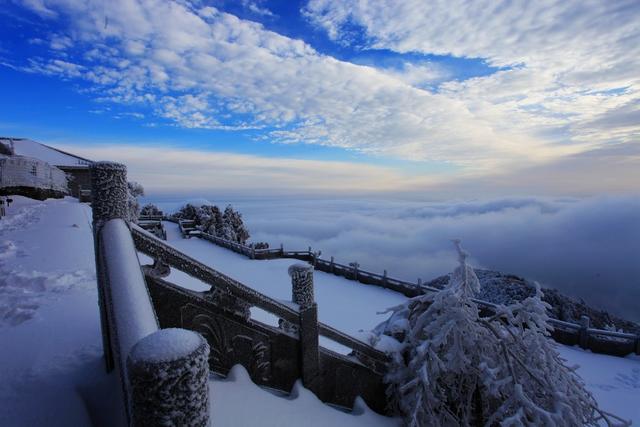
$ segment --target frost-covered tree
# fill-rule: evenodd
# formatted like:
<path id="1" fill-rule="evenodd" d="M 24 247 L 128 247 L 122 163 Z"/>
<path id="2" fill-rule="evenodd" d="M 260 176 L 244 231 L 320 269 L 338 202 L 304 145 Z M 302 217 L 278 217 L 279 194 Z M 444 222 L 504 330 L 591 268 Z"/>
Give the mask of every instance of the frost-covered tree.
<path id="1" fill-rule="evenodd" d="M 474 271 L 467 263 L 468 254 L 461 248 L 459 241 L 455 241 L 459 264 L 453 273 L 447 287 L 438 292 L 417 297 L 391 309 L 392 314 L 387 322 L 378 326 L 374 344 L 393 339 L 391 368 L 386 378 L 390 400 L 403 414 L 406 426 L 459 426 L 483 425 L 532 426 L 627 425 L 622 420 L 599 409 L 595 401 L 573 369 L 566 366 L 549 337 L 548 305 L 542 301 L 542 293 L 538 287 L 535 295 L 511 306 L 500 306 L 493 312 L 488 314 L 481 311 L 473 299 L 480 286 Z"/>
<path id="2" fill-rule="evenodd" d="M 227 205 L 222 216 L 223 221 L 222 234 L 220 237 L 237 242 L 238 243 L 245 244 L 250 235 L 243 222 L 241 214 L 233 209 L 232 205 Z"/>
<path id="3" fill-rule="evenodd" d="M 196 219 L 196 215 L 197 209 L 194 205 L 188 203 L 179 209 L 177 213 L 176 211 L 172 216 L 177 219 L 194 220 Z"/>
<path id="4" fill-rule="evenodd" d="M 222 215 L 218 207 L 214 205 L 202 205 L 196 212 L 196 218 L 195 218 L 197 226 L 202 230 L 210 234 L 217 235 L 217 230 L 221 228 L 222 224 Z"/>
<path id="5" fill-rule="evenodd" d="M 162 212 L 156 205 L 152 204 L 147 204 L 141 208 L 140 215 L 144 215 L 153 216 L 162 215 Z"/>
<path id="6" fill-rule="evenodd" d="M 243 244 L 249 239 L 250 235 L 244 224 L 241 213 L 235 211 L 231 205 L 227 205 L 223 214 L 218 207 L 214 205 L 201 205 L 197 207 L 191 204 L 186 204 L 177 212 L 173 214 L 173 217 L 179 219 L 186 219 L 195 221 L 195 225 L 201 230 L 227 240 Z"/>
<path id="7" fill-rule="evenodd" d="M 144 189 L 142 185 L 134 181 L 127 182 L 128 190 L 128 205 L 130 221 L 137 223 L 140 212 L 140 206 L 138 201 L 138 197 L 144 195 Z"/>

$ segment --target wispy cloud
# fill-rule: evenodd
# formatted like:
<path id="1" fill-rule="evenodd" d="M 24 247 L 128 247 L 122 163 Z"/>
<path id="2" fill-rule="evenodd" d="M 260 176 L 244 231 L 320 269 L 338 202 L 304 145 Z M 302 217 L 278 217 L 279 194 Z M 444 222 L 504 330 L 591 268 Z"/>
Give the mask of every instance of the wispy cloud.
<path id="1" fill-rule="evenodd" d="M 531 130 L 531 124 L 521 116 L 511 116 L 500 107 L 483 108 L 492 101 L 481 97 L 472 102 L 467 99 L 471 89 L 453 89 L 453 85 L 436 93 L 421 88 L 432 76 L 433 68 L 412 64 L 394 72 L 348 63 L 321 54 L 304 42 L 279 35 L 254 22 L 242 20 L 211 7 L 198 8 L 187 2 L 166 2 L 122 0 L 110 2 L 63 0 L 49 0 L 39 3 L 69 22 L 75 51 L 85 52 L 80 56 L 57 58 L 55 49 L 51 58 L 32 58 L 31 70 L 84 79 L 91 83 L 99 100 L 151 108 L 156 115 L 188 128 L 231 129 L 262 129 L 263 137 L 277 142 L 319 144 L 411 160 L 428 160 L 455 164 L 467 171 L 484 172 L 546 161 L 592 148 L 592 141 L 556 144 Z M 34 11 L 50 19 L 52 15 L 33 6 Z"/>
<path id="2" fill-rule="evenodd" d="M 508 2 L 455 0 L 444 2 L 425 2 L 418 0 L 398 2 L 391 0 L 378 2 L 374 5 L 356 0 L 311 0 L 304 11 L 309 20 L 322 29 L 334 40 L 349 39 L 353 26 L 362 28 L 366 47 L 372 49 L 388 49 L 402 53 L 419 53 L 483 59 L 492 65 L 506 68 L 496 73 L 460 82 L 452 81 L 441 86 L 441 92 L 449 98 L 459 100 L 471 113 L 474 119 L 486 122 L 497 134 L 528 135 L 551 146 L 558 144 L 574 146 L 574 154 L 614 142 L 637 142 L 640 132 L 638 101 L 640 97 L 640 32 L 637 23 L 640 19 L 640 5 L 634 0 L 615 2 L 588 1 Z"/>

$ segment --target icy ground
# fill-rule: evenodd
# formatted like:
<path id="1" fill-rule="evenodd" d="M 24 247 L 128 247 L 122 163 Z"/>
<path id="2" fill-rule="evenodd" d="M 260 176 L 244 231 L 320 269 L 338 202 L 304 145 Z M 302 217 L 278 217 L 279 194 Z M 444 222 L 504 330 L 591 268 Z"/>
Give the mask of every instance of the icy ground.
<path id="1" fill-rule="evenodd" d="M 90 225 L 91 212 L 89 207 L 71 198 L 41 202 L 14 196 L 15 203 L 9 208 L 9 215 L 0 219 L 0 426 L 117 426 L 112 414 L 118 412 L 119 390 L 114 376 L 104 373 L 95 276 L 93 242 Z M 298 384 L 291 395 L 281 396 L 255 386 L 241 366 L 236 366 L 227 379 L 211 378 L 211 408 L 213 426 L 275 426 L 292 425 L 389 426 L 398 424 L 398 420 L 379 416 L 358 403 L 353 413 L 345 413 L 322 403 L 311 393 Z"/>

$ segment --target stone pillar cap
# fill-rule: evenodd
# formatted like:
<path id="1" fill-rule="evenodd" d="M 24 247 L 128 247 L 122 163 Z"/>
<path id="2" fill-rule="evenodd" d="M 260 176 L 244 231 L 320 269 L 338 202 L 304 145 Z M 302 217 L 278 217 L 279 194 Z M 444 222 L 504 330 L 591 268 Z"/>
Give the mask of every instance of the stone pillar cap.
<path id="1" fill-rule="evenodd" d="M 303 263 L 298 263 L 291 265 L 288 269 L 288 273 L 290 276 L 294 276 L 294 275 L 308 272 L 313 271 L 313 267 L 309 264 Z"/>
<path id="2" fill-rule="evenodd" d="M 143 338 L 135 344 L 129 355 L 131 362 L 170 362 L 176 360 L 182 359 L 191 355 L 206 342 L 201 335 L 193 331 L 177 328 L 170 328 L 166 329 L 162 329 Z"/>

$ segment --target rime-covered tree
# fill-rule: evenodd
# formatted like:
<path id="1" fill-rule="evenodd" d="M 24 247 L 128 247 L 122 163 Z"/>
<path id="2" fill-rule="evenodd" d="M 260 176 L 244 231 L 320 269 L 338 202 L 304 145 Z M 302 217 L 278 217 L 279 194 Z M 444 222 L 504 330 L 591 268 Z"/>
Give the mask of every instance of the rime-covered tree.
<path id="1" fill-rule="evenodd" d="M 173 217 L 179 219 L 191 220 L 195 220 L 196 219 L 196 215 L 197 209 L 194 205 L 188 203 L 182 207 L 181 207 L 179 211 L 173 214 Z"/>
<path id="2" fill-rule="evenodd" d="M 134 181 L 127 182 L 128 190 L 128 204 L 130 220 L 133 222 L 137 222 L 140 212 L 140 206 L 138 200 L 138 196 L 144 196 L 144 189 L 142 185 Z"/>
<path id="3" fill-rule="evenodd" d="M 390 399 L 403 414 L 406 426 L 463 426 L 482 425 L 543 426 L 612 425 L 626 425 L 622 420 L 599 409 L 595 401 L 573 369 L 565 366 L 549 336 L 547 304 L 542 301 L 542 293 L 538 287 L 535 295 L 513 305 L 498 307 L 494 314 L 482 315 L 472 296 L 479 290 L 479 282 L 473 270 L 466 262 L 468 255 L 455 240 L 459 262 L 447 287 L 438 292 L 414 298 L 394 308 L 388 321 L 378 326 L 374 343 L 391 339 L 397 341 L 390 352 L 392 359 L 391 368 L 386 378 Z"/>
<path id="4" fill-rule="evenodd" d="M 161 215 L 162 215 L 162 212 L 156 205 L 152 204 L 147 204 L 141 208 L 140 215 L 154 216 Z"/>
<path id="5" fill-rule="evenodd" d="M 217 235 L 217 231 L 221 226 L 222 220 L 222 216 L 218 207 L 214 205 L 202 205 L 196 212 L 196 216 L 195 220 L 197 225 L 201 230 L 210 234 Z"/>
<path id="6" fill-rule="evenodd" d="M 241 214 L 233 209 L 232 205 L 227 205 L 222 216 L 223 222 L 222 233 L 221 237 L 230 240 L 243 244 L 247 241 L 250 236 L 244 225 Z"/>

